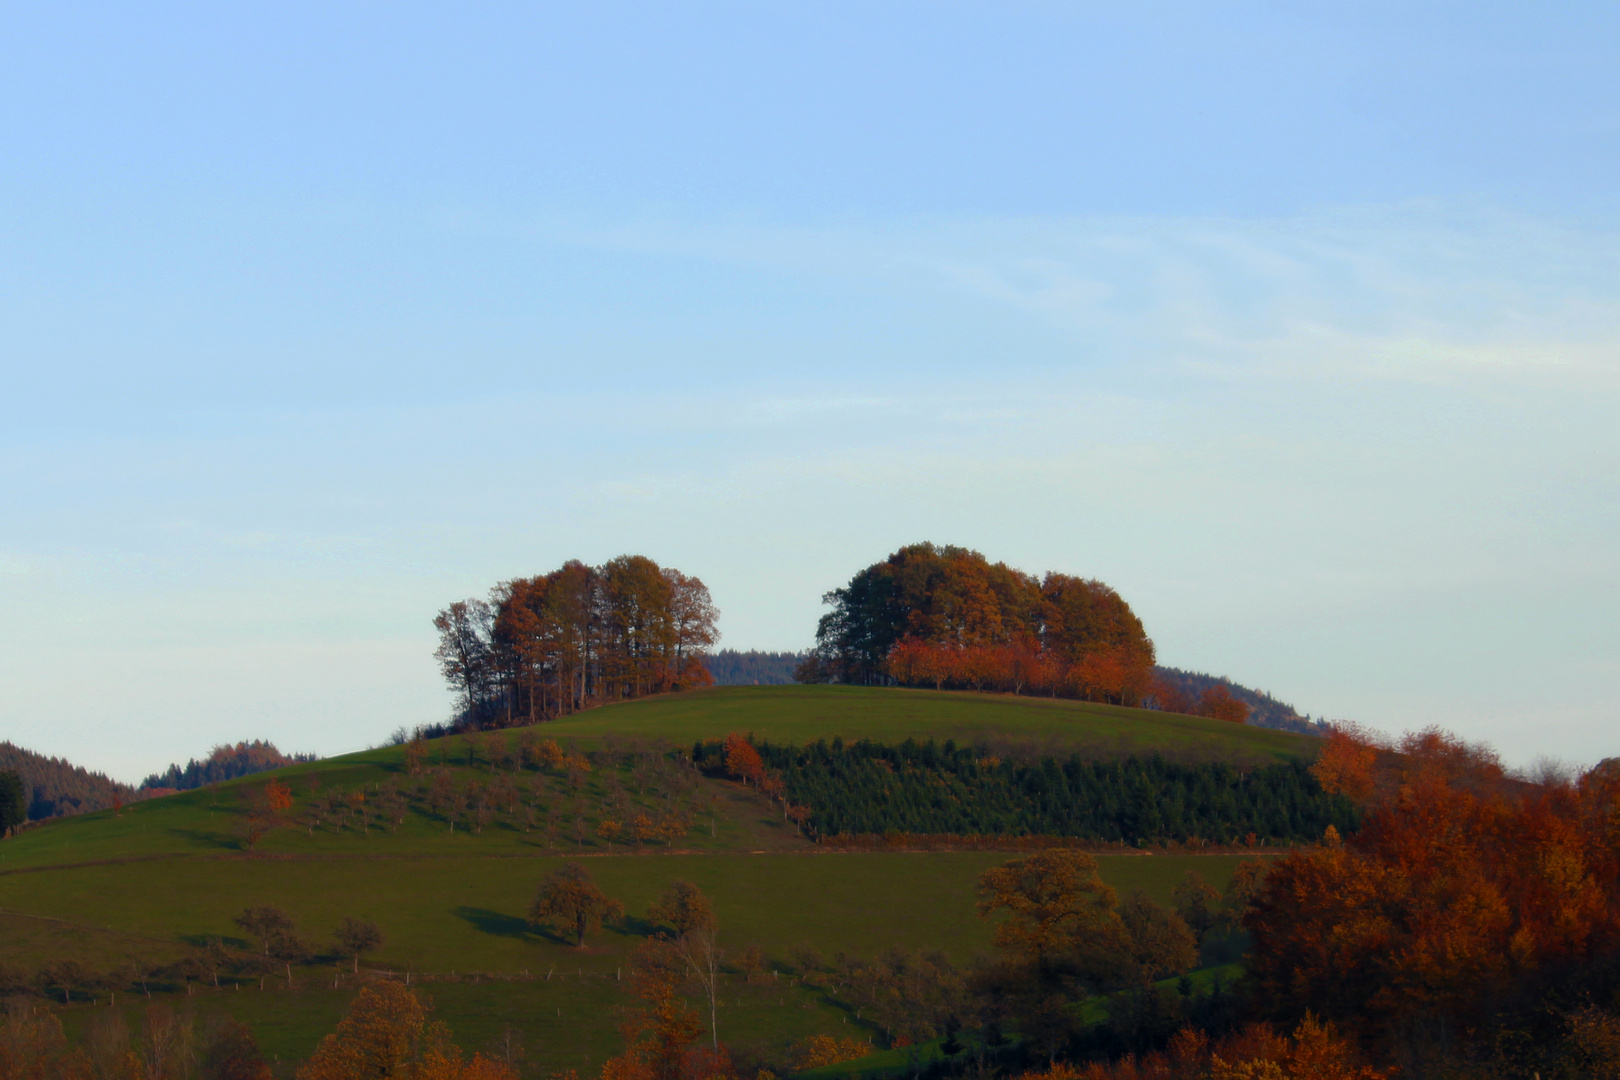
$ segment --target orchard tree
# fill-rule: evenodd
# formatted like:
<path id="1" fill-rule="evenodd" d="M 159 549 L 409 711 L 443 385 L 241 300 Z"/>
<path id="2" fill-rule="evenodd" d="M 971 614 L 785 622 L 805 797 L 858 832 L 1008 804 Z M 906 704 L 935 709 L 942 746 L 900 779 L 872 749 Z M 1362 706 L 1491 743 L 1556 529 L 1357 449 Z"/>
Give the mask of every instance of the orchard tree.
<path id="1" fill-rule="evenodd" d="M 370 920 L 346 916 L 335 932 L 334 938 L 341 954 L 350 956 L 353 962 L 353 971 L 358 974 L 358 961 L 362 954 L 379 949 L 384 941 L 383 935 L 376 923 Z"/>
<path id="2" fill-rule="evenodd" d="M 648 912 L 648 918 L 655 922 L 669 925 L 673 930 L 677 939 L 683 939 L 696 929 L 714 924 L 715 918 L 710 901 L 695 884 L 684 880 L 677 880 L 667 887 L 660 899 Z"/>
<path id="3" fill-rule="evenodd" d="M 576 863 L 569 863 L 550 874 L 542 883 L 529 913 L 529 923 L 536 925 L 551 925 L 561 929 L 565 928 L 576 936 L 579 947 L 584 948 L 587 932 L 600 928 L 604 920 L 617 919 L 623 915 L 623 904 L 605 895 L 591 878 L 584 868 Z"/>
<path id="4" fill-rule="evenodd" d="M 285 911 L 272 905 L 265 904 L 252 906 L 233 919 L 234 923 L 252 936 L 260 940 L 264 956 L 270 956 L 272 942 L 279 936 L 293 934 L 295 923 Z"/>

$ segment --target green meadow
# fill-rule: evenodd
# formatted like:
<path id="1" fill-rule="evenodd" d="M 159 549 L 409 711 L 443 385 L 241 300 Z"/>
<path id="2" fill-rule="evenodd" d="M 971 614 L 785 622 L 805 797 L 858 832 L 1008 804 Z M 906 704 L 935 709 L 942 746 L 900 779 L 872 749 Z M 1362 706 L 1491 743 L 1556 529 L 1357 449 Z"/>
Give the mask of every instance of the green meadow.
<path id="1" fill-rule="evenodd" d="M 721 688 L 606 707 L 544 725 L 538 733 L 579 749 L 617 748 L 628 762 L 567 779 L 516 770 L 516 780 L 595 825 L 611 799 L 652 812 L 662 782 L 697 812 L 685 837 L 646 845 L 606 844 L 588 827 L 562 836 L 505 814 L 475 833 L 422 811 L 407 813 L 405 822 L 312 822 L 300 812 L 325 792 L 380 792 L 387 784 L 411 784 L 400 747 L 381 748 L 279 771 L 296 796 L 289 826 L 273 830 L 249 853 L 242 834 L 245 798 L 265 784 L 266 775 L 36 827 L 0 844 L 0 960 L 20 972 L 71 959 L 94 971 L 170 964 L 214 939 L 252 949 L 232 917 L 255 903 L 281 906 L 321 952 L 344 916 L 372 918 L 387 938 L 364 968 L 410 975 L 465 1048 L 483 1049 L 510 1028 L 527 1044 L 530 1076 L 596 1064 L 615 1051 L 626 958 L 651 929 L 644 914 L 669 882 L 689 879 L 712 897 L 730 955 L 756 945 L 767 957 L 767 973 L 752 983 L 730 974 L 721 1035 L 743 1051 L 779 1062 L 787 1044 L 810 1033 L 864 1033 L 844 1003 L 799 981 L 796 955 L 809 948 L 830 962 L 840 953 L 872 958 L 889 949 L 939 951 L 961 964 L 988 950 L 993 928 L 974 914 L 974 885 L 982 870 L 1012 856 L 1006 852 L 841 852 L 810 844 L 754 791 L 667 765 L 652 786 L 627 763 L 656 746 L 680 747 L 740 730 L 771 741 L 948 739 L 1112 755 L 1133 753 L 1264 762 L 1311 756 L 1316 741 L 1301 736 L 1144 711 L 1015 697 L 836 687 Z M 276 976 L 226 979 L 222 988 L 161 978 L 147 989 L 201 1013 L 223 1009 L 249 1021 L 284 1076 L 336 1022 L 354 993 L 355 977 L 331 956 Z M 568 858 L 580 859 L 605 892 L 625 903 L 626 919 L 593 936 L 584 950 L 525 920 L 540 879 Z M 1160 853 L 1100 855 L 1103 878 L 1123 893 L 1142 888 L 1162 903 L 1189 868 L 1224 889 L 1239 856 Z M 502 759 L 505 733 L 472 747 L 461 737 L 431 741 L 427 769 L 485 782 L 514 772 Z M 90 990 L 63 1012 L 71 1028 L 107 1004 L 107 990 Z M 114 1007 L 138 1010 L 146 1001 L 125 990 Z"/>

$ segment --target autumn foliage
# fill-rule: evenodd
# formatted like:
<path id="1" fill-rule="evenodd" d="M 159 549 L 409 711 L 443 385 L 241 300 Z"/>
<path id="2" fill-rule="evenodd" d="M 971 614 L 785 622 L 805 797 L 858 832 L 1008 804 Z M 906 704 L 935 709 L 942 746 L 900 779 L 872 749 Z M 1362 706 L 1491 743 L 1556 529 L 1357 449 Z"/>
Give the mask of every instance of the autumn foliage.
<path id="1" fill-rule="evenodd" d="M 758 751 L 747 737 L 736 731 L 727 736 L 723 747 L 724 765 L 727 773 L 745 783 L 751 783 L 758 787 L 766 778 L 766 767 Z"/>
<path id="2" fill-rule="evenodd" d="M 1038 579 L 966 549 L 925 543 L 908 546 L 855 575 L 848 585 L 823 598 L 834 608 L 819 622 L 816 651 L 800 673 L 803 681 L 890 682 L 913 686 L 1045 694 L 1137 705 L 1149 691 L 1153 679 L 1154 648 L 1140 621 L 1118 594 L 1103 583 L 1052 572 Z"/>
<path id="3" fill-rule="evenodd" d="M 579 947 L 584 948 L 587 933 L 601 927 L 603 921 L 620 918 L 625 910 L 620 902 L 604 894 L 584 868 L 576 863 L 566 863 L 544 879 L 530 910 L 529 921 L 535 925 L 550 925 L 575 936 Z"/>
<path id="4" fill-rule="evenodd" d="M 1252 1024 L 1217 1041 L 1190 1027 L 1177 1033 L 1163 1050 L 1140 1055 L 1128 1054 L 1114 1062 L 1079 1065 L 1059 1063 L 1039 1072 L 1026 1073 L 1020 1080 L 1382 1080 L 1393 1075 L 1393 1070 L 1379 1070 L 1363 1063 L 1357 1048 L 1328 1024 L 1307 1013 L 1289 1037 L 1279 1035 L 1266 1024 Z"/>
<path id="5" fill-rule="evenodd" d="M 398 982 L 383 982 L 362 988 L 335 1032 L 324 1037 L 310 1060 L 297 1072 L 298 1080 L 489 1080 L 516 1080 L 516 1076 L 505 1064 L 476 1055 L 466 1061 L 443 1024 L 427 1021 L 427 1009 L 418 997 Z"/>
<path id="6" fill-rule="evenodd" d="M 796 1068 L 802 1071 L 859 1059 L 870 1055 L 873 1051 L 872 1045 L 864 1039 L 850 1038 L 838 1038 L 828 1035 L 813 1035 L 795 1045 L 793 1057 Z"/>
<path id="7" fill-rule="evenodd" d="M 620 1028 L 627 1044 L 623 1053 L 603 1064 L 600 1080 L 717 1080 L 733 1075 L 729 1054 L 723 1045 L 701 1046 L 697 1040 L 703 1029 L 696 1012 L 687 1005 L 679 992 L 688 966 L 675 945 L 666 939 L 654 937 L 639 945 L 631 964 L 631 987 L 642 1006 L 628 1011 Z"/>
<path id="8" fill-rule="evenodd" d="M 1333 734 L 1314 770 L 1323 786 L 1359 800 L 1364 816 L 1358 833 L 1278 860 L 1259 887 L 1246 921 L 1254 943 L 1248 964 L 1260 1004 L 1279 1019 L 1307 1009 L 1336 1020 L 1363 1038 L 1411 1047 L 1464 1039 L 1541 996 L 1574 994 L 1620 954 L 1620 770 L 1607 762 L 1575 780 L 1552 774 L 1533 781 L 1509 775 L 1493 752 L 1431 729 L 1390 745 L 1348 727 Z"/>
<path id="9" fill-rule="evenodd" d="M 460 695 L 458 725 L 470 727 L 536 722 L 609 701 L 711 684 L 712 678 L 700 658 L 717 637 L 717 613 L 704 582 L 641 556 L 621 556 L 595 568 L 573 560 L 551 573 L 508 581 L 493 589 L 489 600 L 469 599 L 451 604 L 434 618 L 441 640 L 435 655 L 448 682 Z"/>

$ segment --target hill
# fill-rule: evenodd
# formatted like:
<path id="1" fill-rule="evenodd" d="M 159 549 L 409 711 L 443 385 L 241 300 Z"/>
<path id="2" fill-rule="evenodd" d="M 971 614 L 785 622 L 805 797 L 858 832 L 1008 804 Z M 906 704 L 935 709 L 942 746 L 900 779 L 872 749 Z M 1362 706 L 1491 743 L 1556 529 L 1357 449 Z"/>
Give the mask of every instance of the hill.
<path id="1" fill-rule="evenodd" d="M 308 763 L 318 759 L 312 754 L 285 755 L 272 743 L 262 740 L 254 740 L 216 746 L 205 760 L 191 759 L 184 768 L 174 763 L 165 772 L 148 776 L 140 787 L 144 790 L 163 789 L 174 791 L 192 790 L 203 786 L 293 764 Z"/>
<path id="2" fill-rule="evenodd" d="M 1218 685 L 1225 687 L 1231 695 L 1248 705 L 1250 710 L 1246 723 L 1256 726 L 1324 737 L 1329 729 L 1325 723 L 1301 714 L 1291 705 L 1280 701 L 1269 694 L 1234 682 L 1229 679 L 1176 668 L 1160 666 L 1154 669 L 1156 678 L 1179 693 L 1182 699 L 1189 703 L 1198 701 L 1207 690 Z"/>
<path id="3" fill-rule="evenodd" d="M 1104 761 L 1158 756 L 1187 765 L 1229 765 L 1247 769 L 1307 762 L 1315 756 L 1318 739 L 1191 716 L 1070 701 L 968 693 L 825 685 L 720 688 L 651 697 L 590 710 L 529 728 L 428 740 L 417 772 L 407 765 L 407 746 L 391 746 L 272 771 L 150 801 L 138 813 L 100 814 L 31 831 L 0 846 L 0 868 L 173 855 L 218 855 L 246 850 L 250 798 L 268 778 L 283 778 L 293 791 L 295 829 L 275 830 L 252 846 L 255 854 L 314 856 L 349 852 L 356 828 L 374 854 L 436 856 L 464 850 L 469 829 L 480 852 L 493 856 L 539 855 L 571 843 L 579 851 L 607 850 L 594 831 L 605 816 L 625 823 L 639 811 L 660 819 L 681 808 L 695 823 L 677 848 L 709 851 L 808 850 L 813 846 L 753 791 L 681 766 L 695 746 L 741 732 L 778 747 L 838 739 L 896 745 L 907 741 L 949 740 L 1013 762 L 1049 756 Z M 589 772 L 523 767 L 523 743 L 547 739 L 593 763 Z M 343 800 L 356 791 L 370 800 L 353 808 Z M 492 828 L 478 825 L 479 813 L 490 814 Z"/>
<path id="4" fill-rule="evenodd" d="M 1052 750 L 1112 758 L 1157 753 L 1180 760 L 1220 760 L 1247 763 L 1314 758 L 1319 740 L 1301 735 L 1159 711 L 1032 696 L 823 684 L 786 686 L 724 687 L 610 705 L 570 716 L 546 725 L 548 733 L 591 740 L 612 732 L 684 743 L 723 738 L 731 731 L 751 732 L 771 742 L 796 744 L 835 737 L 897 743 L 909 738 L 1044 746 Z"/>
<path id="5" fill-rule="evenodd" d="M 960 966 L 988 947 L 992 927 L 974 914 L 976 877 L 1026 843 L 1018 837 L 987 838 L 986 850 L 908 851 L 903 837 L 865 852 L 812 843 L 755 783 L 737 783 L 705 746 L 735 731 L 752 732 L 771 755 L 821 740 L 867 747 L 957 743 L 956 780 L 1001 753 L 1076 754 L 1108 762 L 1159 753 L 1196 768 L 1292 770 L 1316 753 L 1316 739 L 1215 721 L 1060 700 L 840 686 L 731 687 L 640 699 L 513 731 L 449 737 L 300 764 L 39 827 L 0 843 L 0 990 L 29 988 L 80 1001 L 117 991 L 120 1008 L 143 1006 L 129 988 L 182 996 L 201 1017 L 224 1010 L 249 1022 L 285 1077 L 341 1015 L 359 979 L 409 971 L 465 1047 L 488 1047 L 509 1025 L 528 1043 L 527 1076 L 542 1077 L 569 1067 L 592 1072 L 615 1047 L 625 959 L 653 926 L 648 909 L 673 880 L 693 881 L 714 899 L 729 956 L 721 1035 L 745 1056 L 782 1070 L 786 1045 L 813 1033 L 884 1037 L 850 980 L 863 962 L 932 951 Z M 592 938 L 585 950 L 524 918 L 540 879 L 571 858 L 627 907 L 627 918 Z M 1189 869 L 1223 890 L 1241 855 L 1192 853 L 1184 846 L 1149 839 L 1143 847 L 1098 842 L 1103 877 L 1125 896 L 1140 888 L 1163 904 Z M 233 917 L 258 903 L 279 906 L 295 923 L 303 956 L 271 967 Z M 374 919 L 386 941 L 354 977 L 329 941 L 344 916 Z M 267 825 L 272 781 L 288 796 Z M 70 1032 L 94 1009 L 67 1009 Z M 998 774 L 1014 785 L 1027 775 L 1007 765 Z M 756 947 L 761 966 L 737 966 Z"/>

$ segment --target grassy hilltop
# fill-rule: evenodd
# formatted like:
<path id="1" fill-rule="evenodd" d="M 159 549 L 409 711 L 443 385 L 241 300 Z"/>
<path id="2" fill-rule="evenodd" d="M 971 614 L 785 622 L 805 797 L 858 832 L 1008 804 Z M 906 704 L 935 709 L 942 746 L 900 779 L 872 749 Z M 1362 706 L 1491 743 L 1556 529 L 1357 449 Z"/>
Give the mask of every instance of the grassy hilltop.
<path id="1" fill-rule="evenodd" d="M 613 1007 L 622 1001 L 618 972 L 648 927 L 644 915 L 660 891 L 677 878 L 693 881 L 714 899 L 728 950 L 761 947 L 768 961 L 763 980 L 732 979 L 721 1034 L 741 1047 L 771 1048 L 808 1034 L 857 1032 L 849 1003 L 795 981 L 796 950 L 875 956 L 888 948 L 940 950 L 961 963 L 988 947 L 990 928 L 973 914 L 974 884 L 979 872 L 1009 856 L 994 851 L 834 853 L 805 840 L 756 790 L 694 772 L 660 751 L 741 731 L 781 745 L 838 737 L 891 743 L 928 738 L 1108 757 L 1154 754 L 1194 761 L 1222 758 L 1249 766 L 1310 758 L 1315 739 L 1197 718 L 1067 701 L 833 686 L 721 688 L 600 708 L 540 726 L 538 735 L 597 756 L 589 774 L 543 774 L 502 763 L 515 735 L 432 740 L 422 776 L 408 776 L 403 748 L 389 747 L 296 766 L 136 805 L 48 823 L 0 844 L 0 960 L 22 972 L 67 958 L 94 971 L 171 964 L 215 938 L 245 950 L 253 947 L 231 918 L 250 904 L 277 904 L 321 949 L 345 915 L 375 919 L 388 939 L 365 967 L 413 973 L 464 1046 L 483 1047 L 510 1024 L 528 1041 L 533 1075 L 599 1063 L 617 1046 Z M 347 1005 L 355 980 L 330 956 L 276 977 L 225 980 L 226 990 L 205 986 L 184 1000 L 199 1010 L 226 1009 L 253 1023 L 266 1050 L 286 1063 L 305 1056 Z M 581 858 L 606 892 L 624 901 L 628 918 L 580 948 L 524 921 L 539 880 L 568 857 Z M 395 789 L 428 788 L 430 776 L 445 784 L 514 785 L 525 806 L 493 814 L 476 833 L 470 817 L 453 828 L 422 799 L 394 820 L 361 821 L 332 796 L 361 792 L 376 805 Z M 1103 855 L 1103 876 L 1123 892 L 1141 887 L 1163 902 L 1189 866 L 1223 889 L 1237 857 Z M 290 824 L 267 833 L 249 853 L 242 828 L 245 800 L 273 777 L 292 787 Z M 608 846 L 595 828 L 605 815 L 687 815 L 680 837 Z M 179 993 L 184 984 L 160 975 L 158 992 Z M 68 1010 L 70 1027 L 89 1012 L 81 1006 Z"/>

